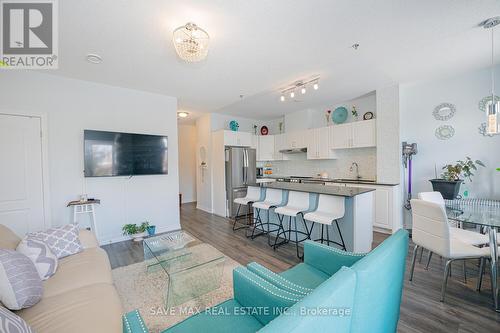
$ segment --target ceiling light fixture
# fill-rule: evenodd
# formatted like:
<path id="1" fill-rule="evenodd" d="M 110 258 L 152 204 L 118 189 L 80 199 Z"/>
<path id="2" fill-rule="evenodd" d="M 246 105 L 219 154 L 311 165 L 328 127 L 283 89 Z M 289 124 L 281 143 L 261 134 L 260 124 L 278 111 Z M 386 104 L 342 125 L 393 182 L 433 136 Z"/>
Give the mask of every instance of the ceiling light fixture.
<path id="1" fill-rule="evenodd" d="M 189 113 L 184 111 L 179 111 L 181 112 L 177 112 L 178 119 L 179 118 L 184 118 L 188 117 Z"/>
<path id="2" fill-rule="evenodd" d="M 94 64 L 98 64 L 102 63 L 103 60 L 101 56 L 97 54 L 87 54 L 86 56 L 86 60 L 91 63 Z"/>
<path id="3" fill-rule="evenodd" d="M 493 17 L 483 22 L 482 25 L 485 29 L 491 29 L 491 102 L 487 104 L 486 113 L 486 134 L 490 135 L 494 135 L 499 134 L 500 130 L 500 125 L 498 121 L 498 118 L 500 110 L 500 101 L 496 101 L 494 90 L 495 86 L 494 75 L 494 29 L 500 22 L 500 17 Z"/>
<path id="4" fill-rule="evenodd" d="M 313 86 L 314 90 L 318 90 L 319 86 L 319 77 L 317 77 L 307 80 L 302 80 L 294 82 L 294 83 L 287 87 L 281 90 L 280 101 L 283 102 L 285 101 L 285 94 L 289 94 L 291 99 L 295 98 L 295 93 L 296 91 L 300 91 L 302 95 L 306 94 L 307 90 L 307 85 L 312 84 L 313 84 Z"/>
<path id="5" fill-rule="evenodd" d="M 208 54 L 209 36 L 207 32 L 193 23 L 189 23 L 174 30 L 173 35 L 173 41 L 176 52 L 181 59 L 187 62 L 198 62 L 206 58 Z"/>

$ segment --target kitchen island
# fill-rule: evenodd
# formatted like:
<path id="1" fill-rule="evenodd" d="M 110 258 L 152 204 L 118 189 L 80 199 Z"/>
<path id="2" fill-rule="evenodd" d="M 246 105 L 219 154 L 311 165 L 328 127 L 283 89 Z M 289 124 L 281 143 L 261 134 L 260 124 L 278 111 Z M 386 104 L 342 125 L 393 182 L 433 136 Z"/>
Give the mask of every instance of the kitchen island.
<path id="1" fill-rule="evenodd" d="M 339 220 L 339 225 L 346 245 L 347 251 L 354 252 L 368 252 L 372 250 L 374 211 L 374 189 L 357 187 L 341 186 L 328 186 L 316 184 L 293 183 L 281 182 L 268 183 L 254 184 L 249 186 L 261 187 L 261 199 L 265 199 L 265 193 L 266 189 L 278 189 L 283 190 L 283 196 L 282 205 L 286 205 L 289 191 L 305 192 L 309 193 L 309 211 L 313 211 L 317 208 L 318 198 L 320 194 L 344 197 L 345 212 L 344 217 Z M 268 216 L 271 223 L 278 223 L 278 218 L 273 209 Z M 339 241 L 340 239 L 338 233 L 332 228 L 330 232 L 332 240 Z M 319 238 L 319 227 L 313 229 L 311 239 L 315 239 Z M 262 221 L 267 223 L 267 214 L 260 214 Z M 304 231 L 301 223 L 297 223 L 299 230 Z M 255 211 L 253 216 L 257 216 Z M 307 222 L 309 226 L 312 222 Z"/>

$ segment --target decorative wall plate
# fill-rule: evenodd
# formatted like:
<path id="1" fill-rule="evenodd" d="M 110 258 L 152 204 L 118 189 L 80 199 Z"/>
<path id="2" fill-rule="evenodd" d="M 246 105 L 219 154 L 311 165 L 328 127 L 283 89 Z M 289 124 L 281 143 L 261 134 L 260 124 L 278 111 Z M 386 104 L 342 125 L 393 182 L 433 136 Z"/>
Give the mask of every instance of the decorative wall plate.
<path id="1" fill-rule="evenodd" d="M 348 115 L 348 111 L 347 108 L 342 106 L 343 107 L 337 107 L 332 114 L 332 119 L 334 123 L 339 124 L 344 123 L 347 119 Z"/>
<path id="2" fill-rule="evenodd" d="M 269 131 L 267 126 L 262 126 L 260 130 L 261 135 L 268 135 Z"/>
<path id="3" fill-rule="evenodd" d="M 229 124 L 229 127 L 231 131 L 238 131 L 239 127 L 239 125 L 237 121 L 235 120 L 231 120 Z"/>
<path id="4" fill-rule="evenodd" d="M 441 103 L 434 108 L 433 115 L 436 120 L 444 121 L 448 120 L 452 118 L 456 112 L 456 108 L 454 104 L 448 103 Z"/>
<path id="5" fill-rule="evenodd" d="M 448 125 L 443 125 L 441 126 L 440 126 L 436 129 L 435 134 L 436 137 L 441 140 L 445 140 L 449 139 L 454 136 L 455 132 L 454 128 L 452 126 Z"/>
<path id="6" fill-rule="evenodd" d="M 485 112 L 487 108 L 487 107 L 490 103 L 491 105 L 492 97 L 493 96 L 489 95 L 480 100 L 478 106 L 480 111 Z M 500 97 L 496 95 L 495 96 L 495 101 L 500 101 Z"/>

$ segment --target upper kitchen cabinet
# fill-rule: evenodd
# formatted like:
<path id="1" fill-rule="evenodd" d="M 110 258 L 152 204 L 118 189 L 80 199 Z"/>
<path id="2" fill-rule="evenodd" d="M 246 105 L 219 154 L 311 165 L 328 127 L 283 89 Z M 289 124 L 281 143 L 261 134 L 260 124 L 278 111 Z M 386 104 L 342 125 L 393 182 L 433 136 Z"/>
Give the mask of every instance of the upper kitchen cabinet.
<path id="1" fill-rule="evenodd" d="M 376 119 L 371 120 L 368 120 L 332 126 L 330 128 L 330 145 L 331 149 L 361 148 L 362 147 L 376 147 Z"/>
<path id="2" fill-rule="evenodd" d="M 327 127 L 322 127 L 308 130 L 307 141 L 308 141 L 307 150 L 307 159 L 330 159 L 334 158 L 334 154 L 330 146 L 330 129 Z"/>
<path id="3" fill-rule="evenodd" d="M 266 135 L 264 136 L 258 136 L 258 140 L 257 159 L 259 161 L 268 161 L 275 160 L 275 136 L 271 135 Z"/>
<path id="4" fill-rule="evenodd" d="M 360 121 L 352 123 L 352 148 L 365 147 L 376 147 L 376 122 L 375 118 L 370 120 Z"/>
<path id="5" fill-rule="evenodd" d="M 287 141 L 286 134 L 277 134 L 279 135 L 274 135 L 274 151 L 275 157 L 274 155 L 274 160 L 286 160 L 287 156 L 279 151 L 286 149 L 287 149 Z"/>
<path id="6" fill-rule="evenodd" d="M 286 134 L 286 149 L 306 148 L 307 146 L 307 130 L 304 130 L 300 131 L 295 131 L 287 133 Z"/>
<path id="7" fill-rule="evenodd" d="M 248 147 L 252 146 L 252 137 L 251 133 L 245 132 L 238 132 L 226 130 L 223 131 L 224 135 L 224 145 L 227 146 L 235 146 Z"/>

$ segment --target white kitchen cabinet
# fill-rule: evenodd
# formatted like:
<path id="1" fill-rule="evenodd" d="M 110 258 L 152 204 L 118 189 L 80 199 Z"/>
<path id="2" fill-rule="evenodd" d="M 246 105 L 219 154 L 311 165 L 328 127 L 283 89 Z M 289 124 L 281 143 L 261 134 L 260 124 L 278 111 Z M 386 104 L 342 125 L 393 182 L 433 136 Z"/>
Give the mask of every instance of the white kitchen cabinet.
<path id="1" fill-rule="evenodd" d="M 307 159 L 330 159 L 334 157 L 330 147 L 330 131 L 329 127 L 324 127 L 312 129 L 307 131 L 307 135 L 306 137 L 308 142 L 307 149 Z"/>
<path id="2" fill-rule="evenodd" d="M 263 136 L 259 136 L 258 139 L 259 143 L 258 145 L 258 149 L 257 160 L 260 161 L 271 161 L 275 159 L 275 136 L 271 135 L 267 135 Z"/>
<path id="3" fill-rule="evenodd" d="M 376 231 L 387 232 L 393 233 L 402 228 L 402 220 L 400 212 L 399 199 L 399 186 L 389 186 L 370 184 L 335 183 L 330 182 L 325 184 L 328 186 L 342 186 L 375 189 L 374 202 L 374 212 L 375 216 L 373 225 Z"/>
<path id="4" fill-rule="evenodd" d="M 252 137 L 251 133 L 245 132 L 238 132 L 234 131 L 224 130 L 224 145 L 227 146 L 233 146 L 250 147 L 252 144 Z"/>
<path id="5" fill-rule="evenodd" d="M 371 119 L 373 120 L 360 121 L 352 123 L 352 141 L 351 139 L 352 148 L 368 147 L 372 147 L 376 146 L 376 119 Z"/>
<path id="6" fill-rule="evenodd" d="M 274 144 L 274 160 L 284 160 L 288 159 L 286 155 L 280 152 L 282 150 L 287 149 L 286 134 L 279 134 L 274 136 L 275 141 Z"/>
<path id="7" fill-rule="evenodd" d="M 330 145 L 331 149 L 344 149 L 351 148 L 374 147 L 376 146 L 376 119 L 361 121 L 338 125 L 330 126 Z"/>
<path id="8" fill-rule="evenodd" d="M 349 123 L 347 124 L 335 125 L 330 127 L 330 145 L 331 149 L 342 149 L 351 148 L 352 128 L 351 124 Z"/>
<path id="9" fill-rule="evenodd" d="M 307 139 L 306 141 L 307 130 L 304 130 L 300 131 L 295 131 L 287 133 L 286 134 L 286 148 L 289 149 L 302 148 L 306 148 L 307 146 Z"/>
<path id="10" fill-rule="evenodd" d="M 258 137 L 257 135 L 253 135 L 252 133 L 251 138 L 251 144 L 250 148 L 256 149 L 258 152 L 258 143 L 259 145 Z"/>

